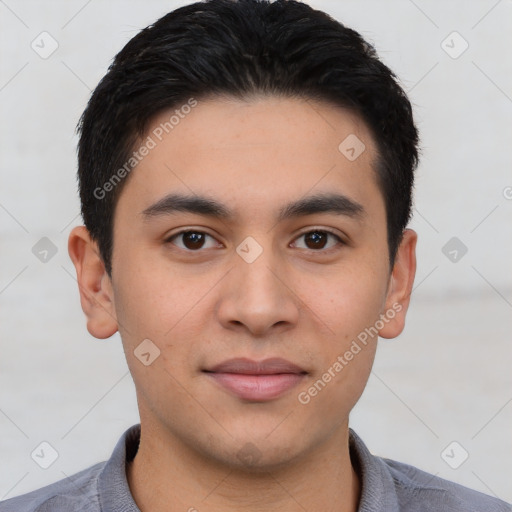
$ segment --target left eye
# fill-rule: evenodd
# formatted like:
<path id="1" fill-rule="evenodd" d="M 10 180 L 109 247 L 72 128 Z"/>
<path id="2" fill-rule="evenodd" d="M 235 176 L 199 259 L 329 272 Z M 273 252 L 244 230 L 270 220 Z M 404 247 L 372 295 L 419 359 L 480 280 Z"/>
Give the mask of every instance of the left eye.
<path id="1" fill-rule="evenodd" d="M 305 238 L 306 249 L 318 250 L 321 249 L 326 249 L 326 244 L 329 237 L 334 238 L 339 242 L 337 243 L 344 243 L 339 236 L 329 231 L 323 230 L 314 230 L 307 232 L 303 233 L 296 239 Z M 330 247 L 327 247 L 328 249 L 332 248 L 335 244 Z"/>
<path id="2" fill-rule="evenodd" d="M 193 252 L 198 252 L 198 249 L 209 248 L 215 246 L 205 247 L 205 240 L 208 238 L 215 239 L 210 235 L 201 231 L 187 230 L 175 234 L 165 241 L 168 242 L 173 243 L 174 239 L 182 239 L 182 245 L 176 244 L 179 248 Z M 306 247 L 298 247 L 317 251 L 321 249 L 325 249 L 329 237 L 336 239 L 338 243 L 344 243 L 339 236 L 329 231 L 323 230 L 314 230 L 300 234 L 296 239 L 305 238 L 305 243 Z M 326 249 L 328 249 L 336 245 L 335 243 Z"/>

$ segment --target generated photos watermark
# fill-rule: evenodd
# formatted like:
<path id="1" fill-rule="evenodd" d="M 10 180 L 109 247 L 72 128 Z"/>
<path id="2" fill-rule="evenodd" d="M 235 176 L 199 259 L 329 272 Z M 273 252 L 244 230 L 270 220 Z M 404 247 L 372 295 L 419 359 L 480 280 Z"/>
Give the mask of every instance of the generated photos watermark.
<path id="1" fill-rule="evenodd" d="M 360 353 L 363 347 L 367 345 L 369 339 L 377 335 L 379 331 L 403 309 L 402 304 L 396 303 L 391 307 L 370 327 L 365 329 L 358 334 L 357 338 L 352 341 L 350 348 L 337 358 L 329 368 L 324 372 L 320 378 L 305 391 L 301 391 L 298 395 L 298 400 L 301 404 L 306 405 L 310 402 L 312 398 L 318 395 L 332 379 L 333 379 L 353 360 L 356 355 Z"/>
<path id="2" fill-rule="evenodd" d="M 124 165 L 115 171 L 111 178 L 100 187 L 94 189 L 93 194 L 96 199 L 101 200 L 119 184 L 133 169 L 137 164 L 143 160 L 158 143 L 162 141 L 165 135 L 170 133 L 192 110 L 198 103 L 196 99 L 191 98 L 177 110 L 176 108 L 168 119 L 157 126 L 139 147 L 127 160 Z"/>

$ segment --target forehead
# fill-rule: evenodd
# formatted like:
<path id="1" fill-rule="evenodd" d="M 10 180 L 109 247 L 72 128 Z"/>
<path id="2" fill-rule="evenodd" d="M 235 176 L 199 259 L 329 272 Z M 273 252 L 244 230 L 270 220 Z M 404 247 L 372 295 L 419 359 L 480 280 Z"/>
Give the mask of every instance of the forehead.
<path id="1" fill-rule="evenodd" d="M 161 113 L 153 119 L 147 132 L 135 146 L 134 151 L 145 145 L 151 148 L 133 169 L 119 202 L 128 201 L 140 212 L 170 192 L 207 195 L 227 204 L 235 215 L 243 215 L 244 205 L 259 204 L 263 210 L 266 203 L 288 203 L 290 196 L 298 198 L 312 192 L 328 193 L 336 189 L 357 203 L 368 202 L 375 194 L 380 195 L 374 170 L 376 155 L 375 144 L 364 122 L 355 114 L 339 107 L 303 99 L 261 97 L 243 101 L 229 98 L 220 98 L 189 102 Z"/>

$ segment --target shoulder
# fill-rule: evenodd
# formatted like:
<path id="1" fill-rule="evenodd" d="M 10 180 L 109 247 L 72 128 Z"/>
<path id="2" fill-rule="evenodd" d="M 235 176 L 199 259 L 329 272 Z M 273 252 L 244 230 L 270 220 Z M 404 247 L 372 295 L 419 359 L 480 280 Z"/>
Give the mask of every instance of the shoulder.
<path id="1" fill-rule="evenodd" d="M 25 494 L 8 499 L 0 502 L 0 512 L 56 512 L 65 511 L 100 512 L 99 495 L 97 487 L 98 476 L 106 463 L 101 462 L 63 479 Z"/>
<path id="2" fill-rule="evenodd" d="M 394 481 L 401 508 L 409 512 L 430 510 L 435 511 L 458 512 L 512 512 L 512 506 L 497 498 L 489 496 L 456 483 L 439 477 L 421 470 L 413 466 L 390 459 L 378 457 L 387 468 Z"/>

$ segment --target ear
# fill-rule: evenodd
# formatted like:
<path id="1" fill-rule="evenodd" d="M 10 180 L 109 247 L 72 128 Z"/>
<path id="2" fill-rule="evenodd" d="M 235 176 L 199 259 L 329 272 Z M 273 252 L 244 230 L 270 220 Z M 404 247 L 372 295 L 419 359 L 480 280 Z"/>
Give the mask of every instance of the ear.
<path id="1" fill-rule="evenodd" d="M 402 240 L 398 248 L 393 268 L 388 285 L 388 289 L 384 308 L 381 312 L 381 317 L 385 326 L 379 330 L 379 336 L 383 338 L 393 338 L 397 336 L 402 332 L 405 325 L 405 319 L 409 304 L 416 270 L 416 256 L 415 252 L 417 239 L 417 233 L 411 229 L 405 229 L 403 235 Z"/>
<path id="2" fill-rule="evenodd" d="M 87 328 L 90 334 L 96 338 L 103 339 L 110 337 L 118 330 L 118 326 L 114 304 L 113 292 L 111 280 L 107 273 L 96 243 L 91 238 L 89 232 L 85 226 L 77 226 L 71 231 L 68 241 L 68 252 L 77 272 L 77 281 L 79 286 L 81 306 L 87 318 Z"/>

